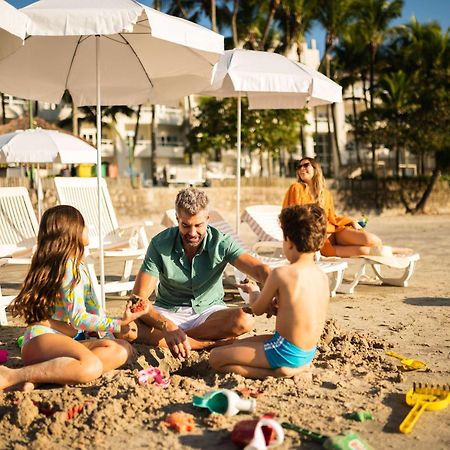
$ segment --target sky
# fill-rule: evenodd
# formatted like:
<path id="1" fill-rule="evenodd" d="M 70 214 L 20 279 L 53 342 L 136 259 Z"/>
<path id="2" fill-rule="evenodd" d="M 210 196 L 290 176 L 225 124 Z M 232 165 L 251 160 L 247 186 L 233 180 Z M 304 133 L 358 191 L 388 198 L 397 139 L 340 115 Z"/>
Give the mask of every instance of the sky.
<path id="1" fill-rule="evenodd" d="M 404 4 L 402 17 L 392 22 L 392 24 L 396 25 L 408 22 L 412 16 L 415 16 L 420 23 L 425 23 L 431 21 L 437 21 L 445 31 L 450 25 L 450 0 L 404 0 Z M 316 39 L 317 46 L 322 52 L 324 44 L 325 34 L 322 28 L 318 25 L 307 35 L 308 39 Z M 6 0 L 17 8 L 22 7 L 34 2 L 34 0 Z M 141 2 L 151 6 L 154 2 L 151 0 L 144 0 Z"/>

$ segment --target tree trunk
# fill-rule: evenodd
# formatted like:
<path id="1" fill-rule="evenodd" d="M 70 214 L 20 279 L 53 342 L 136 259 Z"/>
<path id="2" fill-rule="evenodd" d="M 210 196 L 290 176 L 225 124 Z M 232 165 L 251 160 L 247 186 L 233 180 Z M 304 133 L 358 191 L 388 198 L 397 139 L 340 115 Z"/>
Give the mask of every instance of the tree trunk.
<path id="1" fill-rule="evenodd" d="M 270 30 L 276 11 L 279 6 L 281 0 L 271 0 L 270 9 L 265 25 L 264 30 L 262 34 L 262 38 L 260 41 L 258 48 L 260 50 L 264 50 L 269 34 Z"/>
<path id="2" fill-rule="evenodd" d="M 234 47 L 237 48 L 239 43 L 238 33 L 237 26 L 237 19 L 239 4 L 239 0 L 234 0 L 233 3 L 233 12 L 231 21 L 231 25 L 233 42 Z"/>
<path id="3" fill-rule="evenodd" d="M 370 109 L 373 110 L 374 106 L 374 85 L 375 59 L 377 50 L 377 46 L 375 44 L 371 43 L 369 45 L 371 55 L 370 66 L 369 82 L 370 96 Z"/>
<path id="4" fill-rule="evenodd" d="M 211 27 L 212 31 L 217 32 L 217 27 L 216 8 L 216 2 L 215 0 L 211 0 L 210 4 L 211 6 Z"/>
<path id="5" fill-rule="evenodd" d="M 338 138 L 337 129 L 336 119 L 335 114 L 335 110 L 336 106 L 334 102 L 332 105 L 331 103 L 331 112 L 333 125 L 334 137 L 334 146 L 336 154 L 337 160 L 337 164 L 339 170 L 342 166 L 342 162 L 341 155 Z"/>
<path id="6" fill-rule="evenodd" d="M 1 93 L 1 100 L 2 118 L 2 124 L 6 124 L 6 106 L 5 97 L 4 93 Z"/>
<path id="7" fill-rule="evenodd" d="M 78 119 L 78 108 L 77 108 L 72 99 L 72 105 L 71 103 L 72 109 L 72 133 L 76 136 L 80 135 L 79 134 Z"/>
<path id="8" fill-rule="evenodd" d="M 263 168 L 264 163 L 263 152 L 262 150 L 259 150 L 260 169 L 260 177 L 263 177 L 264 167 Z"/>
<path id="9" fill-rule="evenodd" d="M 352 82 L 352 105 L 353 109 L 354 127 L 353 134 L 354 132 L 354 138 L 355 148 L 357 163 L 359 165 L 361 165 L 361 159 L 359 143 L 359 136 L 358 125 L 357 127 L 358 122 L 356 106 L 356 101 L 355 94 L 354 85 Z"/>
<path id="10" fill-rule="evenodd" d="M 361 78 L 363 89 L 363 94 L 364 98 L 363 98 L 366 112 L 369 108 L 369 106 L 367 98 L 367 87 L 366 80 L 365 76 L 361 76 Z"/>
<path id="11" fill-rule="evenodd" d="M 329 169 L 331 169 L 332 175 L 332 176 L 336 176 L 338 175 L 337 170 L 337 164 L 332 135 L 331 126 L 330 110 L 330 106 L 328 105 L 326 106 L 327 114 L 327 126 L 328 148 L 328 155 L 330 156 L 331 160 L 331 164 L 329 165 Z"/>
<path id="12" fill-rule="evenodd" d="M 151 109 L 151 155 L 150 159 L 151 171 L 151 177 L 153 185 L 156 185 L 157 182 L 156 177 L 157 170 L 156 169 L 157 144 L 156 139 L 157 126 L 156 123 L 156 106 L 152 104 Z"/>
<path id="13" fill-rule="evenodd" d="M 183 17 L 183 18 L 188 20 L 188 15 L 185 8 L 183 6 L 181 1 L 179 0 L 177 0 L 176 3 L 179 8 L 181 13 Z"/>
<path id="14" fill-rule="evenodd" d="M 305 157 L 306 155 L 306 149 L 304 133 L 304 129 L 303 125 L 300 125 L 300 137 L 301 153 L 302 157 Z"/>
<path id="15" fill-rule="evenodd" d="M 398 178 L 400 175 L 400 167 L 399 169 L 400 161 L 400 149 L 398 144 L 396 142 L 395 144 L 395 176 Z"/>
<path id="16" fill-rule="evenodd" d="M 428 184 L 424 193 L 419 201 L 416 205 L 413 211 L 413 214 L 418 213 L 422 213 L 424 212 L 427 205 L 429 199 L 433 191 L 437 181 L 438 180 L 440 175 L 440 171 L 438 167 L 436 167 L 433 171 L 432 176 Z"/>
<path id="17" fill-rule="evenodd" d="M 132 188 L 137 188 L 137 181 L 135 175 L 135 171 L 134 167 L 135 163 L 135 151 L 137 143 L 138 138 L 140 121 L 141 105 L 139 105 L 136 115 L 136 120 L 133 139 L 132 142 L 132 146 L 129 151 L 129 159 L 130 179 Z"/>

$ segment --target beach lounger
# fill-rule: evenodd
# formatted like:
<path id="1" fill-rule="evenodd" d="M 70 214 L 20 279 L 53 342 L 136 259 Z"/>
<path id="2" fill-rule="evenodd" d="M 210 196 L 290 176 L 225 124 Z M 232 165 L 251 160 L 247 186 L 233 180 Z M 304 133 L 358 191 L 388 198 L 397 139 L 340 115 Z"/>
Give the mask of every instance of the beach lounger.
<path id="1" fill-rule="evenodd" d="M 122 295 L 133 288 L 134 282 L 129 281 L 134 261 L 143 260 L 149 241 L 144 226 L 151 226 L 153 222 L 147 221 L 142 225 L 133 225 L 126 227 L 119 227 L 117 219 L 105 180 L 101 179 L 102 222 L 102 237 L 104 245 L 104 252 L 105 262 L 112 261 L 123 261 L 123 267 L 121 279 L 113 284 L 109 283 L 109 287 L 105 287 L 105 292 L 118 292 Z M 98 233 L 98 211 L 97 178 L 61 177 L 56 177 L 54 181 L 59 203 L 73 206 L 81 212 L 88 227 L 90 244 L 89 249 L 90 255 L 97 259 L 100 240 Z"/>
<path id="2" fill-rule="evenodd" d="M 22 271 L 24 276 L 29 267 L 37 236 L 39 226 L 31 202 L 28 190 L 24 187 L 2 187 L 0 190 L 0 270 L 10 266 Z M 109 293 L 122 292 L 133 288 L 134 283 L 129 281 L 126 277 L 128 274 L 124 273 L 121 281 L 115 282 L 108 282 L 105 286 L 105 292 Z M 95 259 L 90 256 L 87 248 L 86 260 L 87 264 L 94 288 L 99 296 L 100 288 L 98 284 L 94 266 Z M 109 256 L 115 261 L 129 260 L 131 254 L 119 252 L 110 252 Z M 2 306 L 6 303 L 5 297 L 3 297 Z M 137 251 L 132 255 L 135 259 Z"/>
<path id="3" fill-rule="evenodd" d="M 366 278 L 366 269 L 369 265 L 374 273 L 377 281 L 381 284 L 404 287 L 406 287 L 414 271 L 416 263 L 420 258 L 419 254 L 415 253 L 403 255 L 378 256 L 374 255 L 365 257 L 359 256 L 348 258 L 341 258 L 337 257 L 327 258 L 321 256 L 319 251 L 315 258 L 322 263 L 334 263 L 345 262 L 355 270 L 353 277 L 350 281 L 343 281 L 337 288 L 337 292 L 341 293 L 350 294 L 354 293 L 355 287 Z M 259 239 L 266 240 L 283 240 L 282 233 L 278 218 L 281 211 L 281 207 L 277 205 L 255 205 L 246 208 L 241 217 L 241 222 L 246 222 Z M 396 272 L 401 271 L 396 277 L 391 275 L 387 276 L 383 275 L 382 265 L 392 273 L 394 268 Z"/>
<path id="4" fill-rule="evenodd" d="M 6 309 L 13 300 L 16 297 L 12 296 L 2 296 L 1 291 L 0 290 L 0 326 L 4 326 L 8 325 L 8 323 L 6 313 Z"/>
<path id="5" fill-rule="evenodd" d="M 225 220 L 217 210 L 209 210 L 210 219 L 209 224 L 223 233 L 231 236 L 245 251 L 259 259 L 270 267 L 273 268 L 288 264 L 288 262 L 284 257 L 265 256 L 258 253 L 263 251 L 265 255 L 268 251 L 273 254 L 278 253 L 280 256 L 281 245 L 281 241 L 270 240 L 258 242 L 251 248 L 241 240 L 239 236 L 234 231 L 232 227 Z M 336 290 L 342 281 L 344 271 L 347 266 L 347 262 L 332 262 L 320 261 L 318 264 L 321 269 L 331 277 L 330 290 L 330 294 L 333 298 L 336 294 Z M 177 225 L 175 209 L 171 209 L 165 211 L 161 224 L 168 227 Z"/>
<path id="6" fill-rule="evenodd" d="M 99 248 L 98 222 L 98 209 L 97 178 L 69 177 L 55 177 L 54 180 L 59 203 L 70 205 L 78 209 L 82 214 L 89 231 L 90 249 Z M 128 236 L 131 234 L 135 242 L 133 242 L 133 248 L 147 249 L 149 242 L 144 226 L 151 226 L 153 222 L 147 221 L 143 224 L 133 225 L 120 228 L 109 193 L 107 185 L 103 178 L 101 181 L 101 208 L 102 212 L 101 223 L 103 242 L 105 249 L 123 249 L 130 246 L 130 240 Z"/>
<path id="7" fill-rule="evenodd" d="M 36 240 L 38 225 L 37 220 L 31 202 L 28 191 L 25 187 L 4 187 L 0 189 L 0 267 L 14 267 L 14 269 L 23 272 L 24 276 L 31 262 L 31 257 Z M 0 325 L 7 325 L 6 308 L 15 296 L 3 296 L 0 287 Z"/>

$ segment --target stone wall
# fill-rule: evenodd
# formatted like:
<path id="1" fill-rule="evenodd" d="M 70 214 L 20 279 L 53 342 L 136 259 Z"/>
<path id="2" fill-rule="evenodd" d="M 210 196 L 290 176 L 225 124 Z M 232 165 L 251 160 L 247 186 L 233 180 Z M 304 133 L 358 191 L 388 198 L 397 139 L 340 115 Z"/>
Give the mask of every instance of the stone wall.
<path id="1" fill-rule="evenodd" d="M 166 209 L 173 208 L 175 197 L 180 187 L 131 188 L 129 179 L 124 178 L 107 179 L 110 194 L 120 224 L 130 224 L 145 219 L 149 219 L 156 223 L 160 222 L 163 213 Z M 364 213 L 374 212 L 374 186 L 372 180 L 359 180 L 351 183 L 347 182 L 333 188 L 337 211 Z M 273 179 L 272 181 L 259 179 L 243 179 L 241 191 L 241 210 L 249 205 L 262 204 L 281 204 L 284 195 L 288 187 L 294 180 L 290 179 Z M 214 187 L 203 188 L 208 194 L 213 208 L 220 210 L 228 220 L 233 218 L 236 205 L 236 188 L 232 186 Z M 399 193 L 399 186 L 392 182 L 384 182 L 379 185 L 379 194 L 382 202 L 384 211 L 388 210 L 394 213 L 404 213 L 405 210 L 401 203 Z M 430 199 L 428 211 L 432 213 L 450 213 L 450 187 L 448 181 L 439 181 Z M 44 209 L 56 204 L 56 195 L 53 180 L 47 178 L 43 181 L 44 195 Z M 406 197 L 414 199 L 423 191 L 425 184 L 416 180 L 412 180 L 403 187 Z M 24 186 L 29 187 L 29 179 L 0 179 L 0 186 Z M 37 199 L 34 189 L 29 189 L 33 204 L 36 208 Z"/>

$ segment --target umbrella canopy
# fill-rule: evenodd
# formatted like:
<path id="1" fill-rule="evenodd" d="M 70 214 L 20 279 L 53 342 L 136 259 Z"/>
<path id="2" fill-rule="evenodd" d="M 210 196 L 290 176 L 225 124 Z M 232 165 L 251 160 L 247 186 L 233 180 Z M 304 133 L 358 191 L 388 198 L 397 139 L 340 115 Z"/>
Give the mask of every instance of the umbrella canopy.
<path id="1" fill-rule="evenodd" d="M 0 136 L 0 163 L 29 163 L 40 164 L 51 163 L 78 164 L 82 163 L 95 164 L 97 159 L 96 149 L 82 140 L 74 136 L 56 131 L 40 129 L 20 130 Z"/>
<path id="2" fill-rule="evenodd" d="M 25 45 L 11 55 L 0 59 L 0 86 L 2 91 L 19 97 L 50 102 L 59 102 L 65 90 L 69 91 L 76 105 L 95 105 L 97 101 L 96 71 L 101 72 L 101 105 L 156 103 L 166 103 L 182 96 L 200 91 L 210 85 L 213 67 L 223 52 L 223 37 L 205 28 L 185 20 L 167 15 L 131 0 L 42 0 L 20 10 L 29 20 Z M 8 43 L 0 42 L 0 50 L 9 48 Z M 97 60 L 96 45 L 101 49 Z"/>
<path id="3" fill-rule="evenodd" d="M 294 109 L 327 104 L 342 101 L 342 88 L 337 84 L 319 72 L 303 64 L 288 59 L 280 54 L 240 49 L 234 49 L 225 52 L 218 63 L 211 88 L 201 93 L 218 97 L 238 97 L 237 132 L 237 172 L 236 176 L 237 188 L 236 223 L 236 231 L 239 232 L 240 212 L 240 170 L 241 148 L 241 96 L 248 97 L 249 109 Z"/>
<path id="4" fill-rule="evenodd" d="M 27 24 L 29 20 L 27 16 L 3 0 L 0 0 L 0 42 L 2 43 L 0 51 L 0 59 L 10 54 L 16 50 L 21 46 L 26 35 Z"/>
<path id="5" fill-rule="evenodd" d="M 20 10 L 30 19 L 27 25 L 27 36 L 24 46 L 10 55 L 0 59 L 0 91 L 21 97 L 50 102 L 58 102 L 67 89 L 76 105 L 97 105 L 97 157 L 99 236 L 103 236 L 101 228 L 101 105 L 156 103 L 169 103 L 182 96 L 198 92 L 210 85 L 214 66 L 223 52 L 223 37 L 205 28 L 182 19 L 169 16 L 142 5 L 133 0 L 42 0 Z M 104 274 L 103 241 L 100 239 L 100 256 L 102 299 L 104 305 Z M 0 54 L 3 45 L 0 41 Z"/>
<path id="6" fill-rule="evenodd" d="M 248 97 L 249 109 L 293 109 L 326 104 L 342 101 L 342 88 L 336 83 L 317 71 L 303 64 L 291 60 L 280 54 L 240 49 L 227 50 L 219 61 L 211 87 L 201 94 L 219 97 L 235 97 L 239 95 Z"/>

